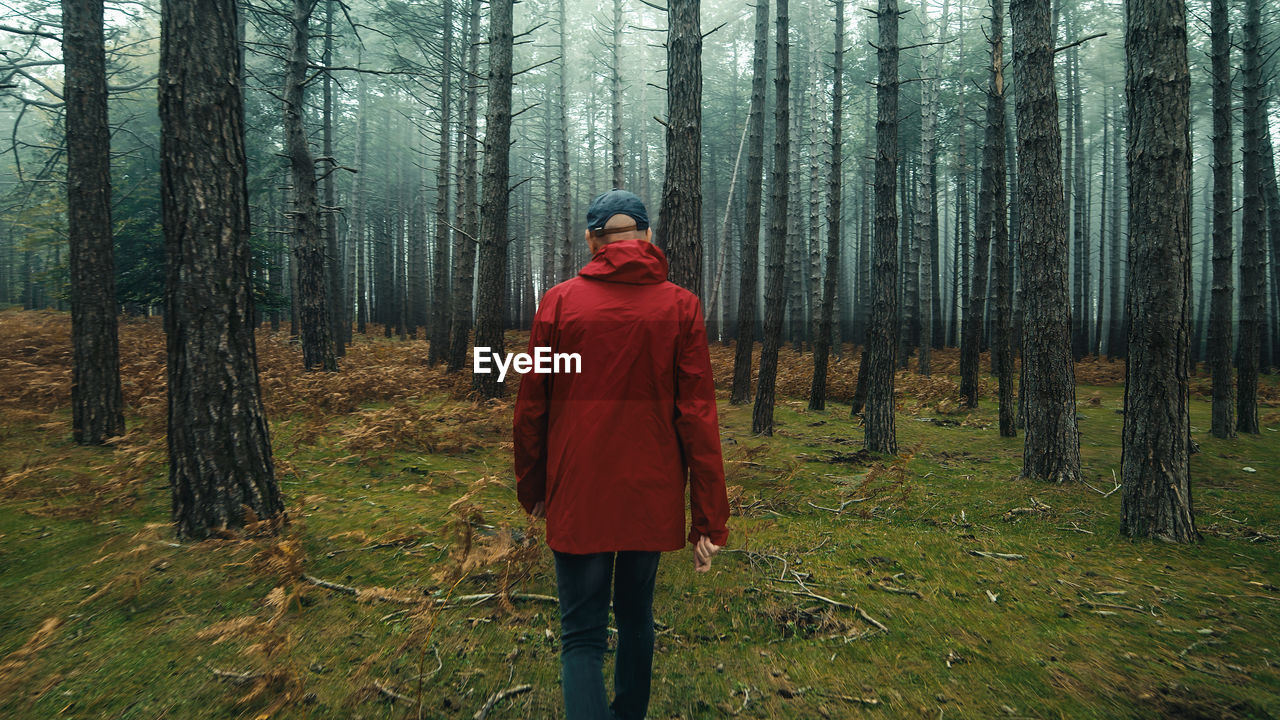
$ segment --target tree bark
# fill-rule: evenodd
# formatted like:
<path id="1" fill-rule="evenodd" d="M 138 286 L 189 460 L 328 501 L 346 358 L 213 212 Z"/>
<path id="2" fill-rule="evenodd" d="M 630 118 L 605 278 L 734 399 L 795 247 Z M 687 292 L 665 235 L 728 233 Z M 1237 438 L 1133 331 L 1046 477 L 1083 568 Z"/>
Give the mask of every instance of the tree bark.
<path id="1" fill-rule="evenodd" d="M 868 336 L 865 436 L 866 448 L 872 452 L 897 453 L 894 408 L 894 375 L 898 342 L 897 303 L 898 250 L 896 192 L 898 153 L 898 0 L 879 0 L 877 14 L 878 31 L 877 52 L 879 67 L 877 93 L 875 199 L 875 230 L 872 266 L 872 312 Z"/>
<path id="2" fill-rule="evenodd" d="M 285 151 L 290 163 L 293 189 L 293 207 L 291 215 L 293 222 L 294 252 L 297 268 L 300 334 L 304 369 L 338 370 L 331 329 L 325 259 L 327 249 L 321 234 L 314 158 L 310 150 L 304 120 L 304 88 L 308 75 L 308 58 L 309 26 L 313 4 L 310 0 L 293 0 L 289 56 L 286 69 L 284 107 Z"/>
<path id="3" fill-rule="evenodd" d="M 479 217 L 477 203 L 477 143 L 478 97 L 477 80 L 479 63 L 478 48 L 481 0 L 472 0 L 469 12 L 467 77 L 465 103 L 465 137 L 462 141 L 463 149 L 463 160 L 459 169 L 459 184 L 456 213 L 461 232 L 455 233 L 453 297 L 448 372 L 458 372 L 465 364 L 471 326 L 477 237 L 479 233 Z"/>
<path id="4" fill-rule="evenodd" d="M 751 396 L 751 376 L 757 308 L 758 262 L 761 210 L 763 190 L 764 142 L 764 117 L 767 69 L 769 0 L 757 0 L 755 8 L 755 29 L 753 59 L 752 94 L 750 103 L 748 163 L 744 229 L 742 242 L 740 282 L 735 344 L 734 378 L 731 393 L 731 404 L 745 404 Z"/>
<path id="5" fill-rule="evenodd" d="M 1001 437 L 1016 437 L 1016 402 L 1014 398 L 1014 364 L 1012 322 L 1013 277 L 1007 215 L 1006 158 L 1006 119 L 1004 69 L 1003 0 L 991 0 L 991 74 L 988 92 L 986 151 L 988 158 L 987 165 L 989 172 L 990 232 L 994 255 L 995 291 L 995 315 L 992 354 L 998 379 L 999 425 Z"/>
<path id="6" fill-rule="evenodd" d="M 829 354 L 832 341 L 832 322 L 840 263 L 841 244 L 842 182 L 842 120 L 844 53 L 844 0 L 835 0 L 834 59 L 832 69 L 832 98 L 831 155 L 828 175 L 827 240 L 825 273 L 822 283 L 820 315 L 817 334 L 814 340 L 814 370 L 809 403 L 809 410 L 821 411 L 825 409 L 826 387 Z"/>
<path id="7" fill-rule="evenodd" d="M 236 0 L 162 0 L 159 108 L 161 127 L 161 196 L 167 265 L 166 310 L 169 480 L 173 498 L 172 515 L 180 538 L 198 540 L 256 520 L 283 518 L 284 506 L 274 474 L 268 429 L 259 386 L 252 316 L 251 259 L 237 13 Z"/>
<path id="8" fill-rule="evenodd" d="M 611 144 L 611 167 L 612 185 L 614 189 L 621 189 L 624 185 L 622 95 L 621 60 L 621 40 L 623 16 L 622 0 L 612 0 L 612 40 L 610 52 Z"/>
<path id="9" fill-rule="evenodd" d="M 476 333 L 476 347 L 488 347 L 492 353 L 504 353 L 503 325 L 507 262 L 509 190 L 509 157 L 511 118 L 513 30 L 513 0 L 491 0 L 488 44 L 490 56 L 487 83 L 488 94 L 485 127 L 482 205 L 485 209 L 480 219 L 479 236 L 480 252 Z M 495 372 L 473 374 L 473 386 L 483 398 L 501 397 L 506 391 Z"/>
<path id="10" fill-rule="evenodd" d="M 438 151 L 436 189 L 436 222 L 433 252 L 433 306 L 430 313 L 428 364 L 433 365 L 447 360 L 448 356 L 450 320 L 449 263 L 451 237 L 449 223 L 449 201 L 451 162 L 450 144 L 453 8 L 452 0 L 443 0 L 442 21 L 444 27 L 442 53 L 440 128 Z"/>
<path id="11" fill-rule="evenodd" d="M 334 181 L 337 164 L 333 148 L 333 108 L 332 75 L 325 71 L 323 81 L 322 147 L 327 167 L 323 180 L 324 207 L 323 212 L 323 226 L 326 254 L 325 259 L 328 283 L 326 296 L 331 324 L 330 330 L 334 354 L 339 357 L 345 355 L 345 337 L 348 329 L 347 310 L 344 306 L 344 294 L 343 272 L 337 228 L 337 206 Z M 334 0 L 325 0 L 325 34 L 322 64 L 327 67 L 332 65 L 333 46 Z"/>
<path id="12" fill-rule="evenodd" d="M 702 38 L 700 27 L 700 0 L 670 0 L 668 4 L 667 71 L 668 108 L 665 170 L 657 236 L 669 259 L 671 281 L 702 296 L 701 168 Z"/>
<path id="13" fill-rule="evenodd" d="M 1217 438 L 1231 438 L 1235 436 L 1235 404 L 1232 359 L 1234 294 L 1233 233 L 1232 104 L 1229 10 L 1228 0 L 1212 0 L 1210 11 L 1212 100 L 1213 116 L 1213 225 L 1212 236 L 1213 258 L 1213 283 L 1208 336 L 1208 349 L 1212 383 L 1212 406 L 1211 433 Z"/>
<path id="14" fill-rule="evenodd" d="M 1189 372 L 1191 253 L 1191 209 L 1190 82 L 1184 0 L 1126 0 L 1127 96 L 1130 119 L 1128 152 L 1131 187 L 1129 203 L 1129 322 L 1122 457 L 1121 529 L 1126 535 L 1186 543 L 1198 539 L 1193 514 L 1189 462 L 1190 447 Z"/>
<path id="15" fill-rule="evenodd" d="M 73 359 L 72 382 L 73 438 L 79 444 L 96 445 L 125 432 L 119 364 L 117 315 L 111 205 L 110 134 L 108 119 L 102 0 L 62 0 L 67 155 L 67 199 Z"/>
<path id="16" fill-rule="evenodd" d="M 1256 434 L 1260 432 L 1257 402 L 1257 393 L 1264 305 L 1265 281 L 1263 270 L 1265 259 L 1263 242 L 1265 211 L 1262 193 L 1262 147 L 1264 134 L 1268 132 L 1263 89 L 1260 0 L 1247 0 L 1244 30 L 1242 84 L 1243 95 L 1242 150 L 1243 198 L 1240 270 L 1240 333 L 1237 360 L 1236 428 L 1239 433 Z"/>
<path id="17" fill-rule="evenodd" d="M 1022 218 L 1019 241 L 1024 300 L 1023 361 L 1027 407 L 1023 477 L 1059 482 L 1078 480 L 1080 471 L 1079 441 L 1076 417 L 1074 367 L 1071 356 L 1071 313 L 1067 279 L 1067 248 L 1058 106 L 1053 63 L 1054 48 L 1048 0 L 1011 0 L 1011 13 L 1014 45 L 1020 214 Z"/>
<path id="18" fill-rule="evenodd" d="M 776 0 L 775 43 L 776 53 L 774 158 L 771 182 L 773 193 L 769 217 L 769 242 L 766 269 L 768 273 L 765 300 L 765 316 L 759 374 L 752 416 L 752 433 L 758 435 L 772 435 L 778 357 L 786 299 L 787 215 L 789 198 L 790 146 L 790 84 L 788 0 Z"/>

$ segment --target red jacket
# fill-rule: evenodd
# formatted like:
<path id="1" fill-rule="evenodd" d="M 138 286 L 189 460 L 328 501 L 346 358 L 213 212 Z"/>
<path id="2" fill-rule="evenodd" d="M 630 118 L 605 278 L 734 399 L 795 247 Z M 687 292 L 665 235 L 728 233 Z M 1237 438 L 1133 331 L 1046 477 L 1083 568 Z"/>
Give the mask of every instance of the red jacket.
<path id="1" fill-rule="evenodd" d="M 719 545 L 726 544 L 728 509 L 713 382 L 701 305 L 696 295 L 666 280 L 668 265 L 664 253 L 650 242 L 628 239 L 603 246 L 576 277 L 547 290 L 535 314 L 529 348 L 550 347 L 554 353 L 579 353 L 581 373 L 523 374 L 514 414 L 514 448 L 518 498 L 527 511 L 545 499 L 548 545 L 554 550 L 578 554 L 626 550 L 670 551 L 683 548 L 685 540 L 685 485 L 688 478 L 692 526 L 686 538 L 693 543 L 703 534 Z"/>

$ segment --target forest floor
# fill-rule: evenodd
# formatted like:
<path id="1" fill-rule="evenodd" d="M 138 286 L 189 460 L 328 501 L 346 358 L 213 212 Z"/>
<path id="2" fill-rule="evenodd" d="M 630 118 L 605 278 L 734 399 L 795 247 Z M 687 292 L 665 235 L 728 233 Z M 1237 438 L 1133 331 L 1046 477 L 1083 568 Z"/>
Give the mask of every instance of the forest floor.
<path id="1" fill-rule="evenodd" d="M 168 523 L 163 336 L 158 320 L 123 322 L 120 347 L 130 432 L 109 448 L 80 448 L 70 441 L 68 317 L 64 314 L 2 311 L 0 329 L 0 718 L 473 718 L 501 691 L 531 687 L 491 703 L 488 718 L 555 718 L 561 712 L 552 557 L 515 501 L 510 465 L 510 401 L 483 405 L 466 398 L 466 378 L 425 367 L 425 343 L 362 339 L 350 349 L 340 374 L 305 374 L 288 334 L 259 333 L 262 380 L 289 522 L 279 536 L 234 537 L 178 546 Z M 783 351 L 776 436 L 750 436 L 750 409 L 726 402 L 731 348 L 713 348 L 732 510 L 730 543 L 707 576 L 695 574 L 687 551 L 663 557 L 655 602 L 658 642 L 650 718 L 1036 717 L 1280 717 L 1280 385 L 1265 378 L 1262 435 L 1221 442 L 1208 436 L 1207 378 L 1194 379 L 1193 430 L 1202 450 L 1192 460 L 1195 511 L 1204 542 L 1191 546 L 1127 541 L 1118 532 L 1122 364 L 1091 361 L 1078 366 L 1084 483 L 1062 487 L 1018 479 L 1022 441 L 997 436 L 991 377 L 977 411 L 956 409 L 955 351 L 936 353 L 933 378 L 900 373 L 899 457 L 869 456 L 847 405 L 857 356 L 849 348 L 833 368 L 829 411 L 806 411 L 810 356 Z"/>

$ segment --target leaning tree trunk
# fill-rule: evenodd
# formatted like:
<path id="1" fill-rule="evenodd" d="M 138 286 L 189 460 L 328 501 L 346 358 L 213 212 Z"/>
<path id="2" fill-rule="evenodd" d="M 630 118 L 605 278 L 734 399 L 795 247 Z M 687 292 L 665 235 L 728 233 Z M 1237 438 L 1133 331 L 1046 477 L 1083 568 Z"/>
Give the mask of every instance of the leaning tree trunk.
<path id="1" fill-rule="evenodd" d="M 1023 361 L 1027 407 L 1023 476 L 1056 482 L 1075 481 L 1080 473 L 1079 440 L 1076 417 L 1074 367 L 1071 356 L 1071 314 L 1067 278 L 1067 247 L 1057 92 L 1054 78 L 1053 47 L 1049 0 L 1011 0 L 1014 47 L 1020 222 L 1019 243 L 1024 302 Z"/>
<path id="2" fill-rule="evenodd" d="M 1257 392 L 1265 291 L 1263 238 L 1265 213 L 1262 192 L 1262 143 L 1267 127 L 1263 89 L 1260 0 L 1247 0 L 1244 32 L 1242 85 L 1243 95 L 1242 150 L 1243 198 L 1240 274 L 1240 334 L 1237 359 L 1236 427 L 1238 432 L 1255 434 L 1260 433 L 1257 402 Z"/>
<path id="3" fill-rule="evenodd" d="M 446 361 L 448 354 L 450 317 L 449 272 L 450 237 L 449 218 L 449 197 L 451 156 L 450 143 L 450 107 L 451 93 L 453 9 L 452 0 L 444 0 L 442 21 L 444 26 L 442 56 L 440 127 L 436 189 L 436 222 L 433 252 L 433 285 L 432 290 L 433 306 L 429 314 L 429 335 L 428 364 L 433 365 Z"/>
<path id="4" fill-rule="evenodd" d="M 840 264 L 842 189 L 842 119 L 844 52 L 844 0 L 835 0 L 836 28 L 834 38 L 831 145 L 831 155 L 828 177 L 827 248 L 825 274 L 823 278 L 820 312 L 817 335 L 814 339 L 814 370 L 808 409 L 818 411 L 825 409 L 826 387 L 829 354 L 832 341 L 832 321 Z"/>
<path id="5" fill-rule="evenodd" d="M 1007 213 L 1006 160 L 1006 110 L 1004 90 L 1003 27 L 1004 0 L 991 0 L 991 76 L 988 91 L 986 151 L 987 157 L 986 167 L 989 173 L 990 233 L 994 255 L 995 291 L 995 315 L 992 354 L 998 379 L 999 426 L 1001 437 L 1016 437 L 1016 402 L 1014 398 L 1014 362 L 1012 328 L 1012 306 L 1013 284 Z"/>
<path id="6" fill-rule="evenodd" d="M 670 0 L 668 7 L 667 67 L 668 115 L 666 126 L 666 161 L 658 228 L 658 240 L 669 256 L 671 281 L 700 295 L 702 291 L 701 176 L 701 112 L 702 94 L 700 0 Z"/>
<path id="7" fill-rule="evenodd" d="M 467 38 L 468 56 L 465 104 L 465 119 L 462 162 L 459 169 L 458 192 L 455 212 L 461 232 L 454 234 L 454 272 L 448 372 L 457 372 L 464 366 L 472 323 L 473 288 L 479 219 L 477 203 L 477 139 L 478 91 L 475 79 L 478 75 L 478 47 L 481 0 L 471 0 Z"/>
<path id="8" fill-rule="evenodd" d="M 67 163 L 67 198 L 73 358 L 72 381 L 73 439 L 79 444 L 98 444 L 125 431 L 119 364 L 117 315 L 111 213 L 110 132 L 108 125 L 102 0 L 62 0 L 65 80 Z"/>
<path id="9" fill-rule="evenodd" d="M 163 0 L 159 92 L 161 131 L 161 197 L 167 264 L 166 309 L 169 479 L 173 497 L 172 514 L 180 538 L 198 540 L 253 521 L 283 518 L 284 506 L 274 474 L 268 428 L 260 392 L 253 330 L 250 232 L 236 0 Z"/>
<path id="10" fill-rule="evenodd" d="M 1208 336 L 1208 349 L 1212 380 L 1212 408 L 1211 433 L 1218 438 L 1235 437 L 1235 404 L 1232 360 L 1233 270 L 1233 214 L 1232 125 L 1231 109 L 1232 101 L 1229 14 L 1229 0 L 1212 0 L 1210 11 L 1213 127 L 1213 228 L 1212 232 L 1213 284 Z"/>
<path id="11" fill-rule="evenodd" d="M 1194 521 L 1190 480 L 1189 356 L 1191 263 L 1191 212 L 1190 77 L 1188 65 L 1185 0 L 1126 0 L 1127 96 L 1131 129 L 1128 146 L 1130 188 L 1129 205 L 1129 322 L 1122 455 L 1121 529 L 1126 535 L 1190 543 L 1198 538 Z"/>
<path id="12" fill-rule="evenodd" d="M 777 0 L 775 33 L 776 55 L 774 160 L 771 179 L 773 194 L 769 218 L 769 242 L 766 269 L 768 273 L 765 298 L 765 316 L 759 374 L 752 416 L 752 434 L 772 435 L 778 357 L 786 299 L 787 213 L 789 199 L 790 113 L 790 85 L 788 0 Z"/>
<path id="13" fill-rule="evenodd" d="M 482 205 L 486 211 L 481 215 L 479 234 L 480 253 L 475 347 L 488 347 L 491 353 L 504 353 L 503 326 L 507 262 L 509 190 L 509 156 L 511 121 L 513 26 L 513 0 L 491 0 L 488 42 L 490 57 L 487 83 L 488 95 L 485 127 Z M 485 398 L 495 398 L 504 395 L 504 387 L 494 372 L 473 375 L 473 387 Z"/>
<path id="14" fill-rule="evenodd" d="M 735 347 L 734 375 L 731 393 L 731 404 L 745 404 L 751 396 L 751 375 L 757 308 L 758 258 L 763 182 L 764 109 L 766 88 L 769 6 L 768 0 L 756 0 L 752 88 L 749 116 L 749 138 L 746 205 L 741 254 L 741 267 Z"/>
<path id="15" fill-rule="evenodd" d="M 290 162 L 293 197 L 292 212 L 294 247 L 297 270 L 300 333 L 304 366 L 307 370 L 318 369 L 333 371 L 338 370 L 327 301 L 326 248 L 321 233 L 314 158 L 310 150 L 304 120 L 304 91 L 309 69 L 307 50 L 309 39 L 309 26 L 313 3 L 308 0 L 294 0 L 291 21 L 292 30 L 285 82 L 284 110 L 285 152 Z"/>
<path id="16" fill-rule="evenodd" d="M 897 307 L 898 245 L 897 229 L 898 219 L 895 201 L 898 154 L 898 0 L 879 0 L 877 13 L 879 74 L 877 85 L 875 200 L 875 222 L 872 275 L 872 311 L 867 343 L 866 375 L 865 441 L 867 449 L 874 452 L 893 453 L 897 451 L 894 409 L 894 377 L 898 339 Z"/>

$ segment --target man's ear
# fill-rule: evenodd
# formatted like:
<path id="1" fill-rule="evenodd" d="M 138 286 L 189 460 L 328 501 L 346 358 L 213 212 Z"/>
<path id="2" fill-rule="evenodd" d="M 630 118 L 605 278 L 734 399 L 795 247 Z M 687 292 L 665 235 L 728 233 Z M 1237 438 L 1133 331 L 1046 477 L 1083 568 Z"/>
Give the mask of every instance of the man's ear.
<path id="1" fill-rule="evenodd" d="M 652 231 L 652 227 L 648 227 L 645 231 L 645 240 L 652 243 L 652 237 L 653 233 Z"/>

